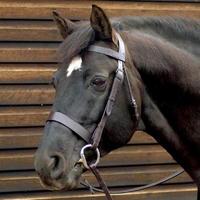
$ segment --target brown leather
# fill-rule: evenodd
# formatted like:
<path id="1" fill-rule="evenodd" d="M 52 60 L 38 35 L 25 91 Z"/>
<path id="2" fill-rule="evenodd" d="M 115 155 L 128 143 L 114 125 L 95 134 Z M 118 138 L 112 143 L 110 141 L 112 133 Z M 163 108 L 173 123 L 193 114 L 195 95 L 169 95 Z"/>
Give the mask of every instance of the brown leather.
<path id="1" fill-rule="evenodd" d="M 124 70 L 127 84 L 129 93 L 131 106 L 134 110 L 135 121 L 138 123 L 139 123 L 139 116 L 137 104 L 132 92 L 131 87 L 130 81 L 128 77 L 128 73 L 126 67 L 124 67 Z"/>
<path id="2" fill-rule="evenodd" d="M 122 84 L 124 77 L 123 71 L 120 69 L 121 70 L 117 70 L 116 75 L 114 79 L 110 95 L 109 96 L 106 106 L 100 121 L 92 136 L 92 139 L 91 144 L 92 144 L 94 149 L 98 148 L 100 140 L 101 140 L 102 133 L 107 120 L 110 115 L 112 111 L 112 109 L 116 99 L 117 93 L 119 89 Z"/>
<path id="3" fill-rule="evenodd" d="M 94 149 L 98 148 L 99 144 L 102 134 L 104 127 L 108 118 L 112 111 L 112 109 L 116 99 L 117 93 L 123 82 L 124 78 L 124 69 L 123 65 L 125 61 L 125 46 L 123 41 L 118 33 L 116 33 L 116 37 L 118 38 L 119 46 L 119 52 L 115 52 L 114 50 L 106 48 L 101 48 L 97 49 L 96 46 L 89 50 L 92 51 L 104 54 L 118 59 L 118 64 L 115 77 L 113 83 L 110 95 L 109 96 L 106 106 L 100 121 L 92 136 L 92 142 L 91 140 Z"/>
<path id="4" fill-rule="evenodd" d="M 87 143 L 91 142 L 90 141 L 90 134 L 88 130 L 87 130 L 82 126 L 78 123 L 62 113 L 58 112 L 51 112 L 49 116 L 48 121 L 52 121 L 61 123 L 63 125 L 68 128 L 69 128 L 77 134 Z"/>
<path id="5" fill-rule="evenodd" d="M 146 189 L 153 187 L 166 182 L 176 177 L 184 172 L 184 169 L 182 169 L 174 173 L 169 175 L 170 176 L 164 177 L 164 178 L 160 180 L 146 185 L 135 187 L 129 189 L 113 190 L 109 190 L 109 187 L 108 189 L 111 195 L 112 194 L 122 194 L 126 193 L 135 192 Z M 104 190 L 98 188 L 91 185 L 87 182 L 85 181 L 84 183 L 82 180 L 81 185 L 82 185 L 90 189 L 93 193 L 96 192 L 101 192 L 105 193 Z M 99 171 L 95 172 L 98 173 L 98 172 Z"/>
<path id="6" fill-rule="evenodd" d="M 91 45 L 88 50 L 89 51 L 100 53 L 105 55 L 109 56 L 118 60 L 120 60 L 124 62 L 125 62 L 125 55 L 115 51 L 111 49 L 99 46 L 93 45 Z"/>
<path id="7" fill-rule="evenodd" d="M 90 169 L 95 176 L 99 184 L 99 185 L 102 189 L 105 194 L 105 195 L 107 199 L 108 200 L 112 200 L 112 198 L 108 188 L 106 184 L 102 178 L 100 174 L 98 168 L 97 170 L 96 166 L 92 165 L 91 164 Z"/>

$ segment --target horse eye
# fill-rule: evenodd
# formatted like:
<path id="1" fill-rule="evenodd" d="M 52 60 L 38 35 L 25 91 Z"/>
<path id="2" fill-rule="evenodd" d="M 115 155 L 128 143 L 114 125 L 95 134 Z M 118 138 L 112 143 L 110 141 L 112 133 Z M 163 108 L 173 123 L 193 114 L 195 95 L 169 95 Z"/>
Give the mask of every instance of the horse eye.
<path id="1" fill-rule="evenodd" d="M 101 85 L 105 84 L 106 80 L 104 80 L 101 78 L 94 78 L 96 79 L 92 80 L 92 84 L 97 86 L 101 86 Z"/>
<path id="2" fill-rule="evenodd" d="M 101 90 L 105 89 L 106 83 L 106 79 L 102 77 L 98 77 L 94 78 L 91 82 L 91 85 L 95 87 L 95 89 Z"/>

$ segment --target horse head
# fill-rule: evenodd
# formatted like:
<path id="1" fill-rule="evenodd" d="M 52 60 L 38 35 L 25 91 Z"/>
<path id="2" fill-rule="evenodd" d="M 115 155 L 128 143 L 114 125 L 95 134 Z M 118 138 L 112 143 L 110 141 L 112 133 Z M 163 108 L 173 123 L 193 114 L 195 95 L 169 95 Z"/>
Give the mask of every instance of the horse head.
<path id="1" fill-rule="evenodd" d="M 108 18 L 102 9 L 96 6 L 93 6 L 90 18 L 90 23 L 85 23 L 78 26 L 72 22 L 64 19 L 55 12 L 54 17 L 62 36 L 64 40 L 59 49 L 58 53 L 61 65 L 53 77 L 53 83 L 56 90 L 56 94 L 52 110 L 54 112 L 59 112 L 70 117 L 74 121 L 79 124 L 92 135 L 102 116 L 111 91 L 117 68 L 118 60 L 112 57 L 103 54 L 88 50 L 92 44 L 115 51 L 118 51 L 119 46 L 115 31 L 112 26 Z M 78 186 L 81 174 L 86 170 L 80 161 L 80 151 L 87 142 L 78 135 L 71 129 L 58 122 L 49 120 L 45 125 L 44 134 L 35 156 L 35 167 L 44 185 L 50 189 L 72 189 Z M 124 80 L 118 91 L 111 115 L 108 118 L 103 131 L 99 146 L 101 156 L 105 155 L 109 152 L 127 143 L 138 125 L 130 100 L 127 94 L 127 84 Z M 138 111 L 140 114 L 141 102 L 141 81 L 138 73 L 128 55 L 128 51 L 126 48 L 126 58 L 125 63 L 131 86 L 131 90 L 134 96 Z M 88 150 L 86 153 L 87 160 L 92 161 L 95 156 L 93 151 Z"/>

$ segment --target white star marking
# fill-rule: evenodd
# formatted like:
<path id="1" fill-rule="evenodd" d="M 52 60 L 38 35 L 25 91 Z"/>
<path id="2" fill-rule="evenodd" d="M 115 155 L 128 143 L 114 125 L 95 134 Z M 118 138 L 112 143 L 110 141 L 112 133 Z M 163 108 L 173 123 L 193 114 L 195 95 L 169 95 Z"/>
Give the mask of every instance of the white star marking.
<path id="1" fill-rule="evenodd" d="M 72 59 L 71 64 L 70 62 L 68 69 L 67 67 L 67 72 L 66 76 L 69 77 L 72 73 L 72 72 L 76 70 L 80 70 L 82 66 L 82 58 L 80 56 L 76 56 Z"/>

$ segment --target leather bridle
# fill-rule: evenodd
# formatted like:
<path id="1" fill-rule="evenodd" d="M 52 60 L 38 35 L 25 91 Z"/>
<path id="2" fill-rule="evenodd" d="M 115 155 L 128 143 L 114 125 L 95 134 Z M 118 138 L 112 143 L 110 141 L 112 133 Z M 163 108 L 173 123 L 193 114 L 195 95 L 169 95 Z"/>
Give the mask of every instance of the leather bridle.
<path id="1" fill-rule="evenodd" d="M 123 41 L 121 37 L 118 33 L 115 33 L 119 43 L 119 50 L 118 52 L 109 48 L 101 47 L 102 46 L 91 45 L 88 49 L 88 51 L 96 52 L 102 54 L 103 54 L 118 60 L 118 64 L 113 82 L 110 94 L 109 96 L 103 113 L 101 119 L 93 133 L 94 134 L 91 133 L 81 125 L 66 115 L 60 112 L 51 112 L 49 117 L 47 121 L 53 121 L 58 122 L 72 130 L 75 133 L 79 136 L 88 144 L 92 144 L 92 148 L 94 149 L 98 148 L 99 144 L 105 124 L 108 118 L 111 114 L 115 100 L 116 100 L 117 93 L 121 86 L 125 77 L 127 81 L 129 93 L 131 100 L 131 105 L 133 106 L 134 110 L 135 121 L 137 122 L 139 117 L 137 106 L 135 99 L 132 93 L 132 91 L 130 87 L 130 83 L 127 72 L 124 66 L 125 60 L 125 46 Z"/>
<path id="2" fill-rule="evenodd" d="M 95 129 L 93 133 L 89 132 L 88 130 L 78 123 L 66 115 L 60 112 L 51 112 L 47 121 L 52 121 L 57 122 L 70 129 L 84 140 L 88 144 L 83 147 L 80 153 L 81 159 L 79 162 L 83 163 L 86 168 L 91 170 L 96 177 L 102 190 L 97 189 L 89 185 L 89 188 L 95 191 L 103 191 L 105 194 L 108 200 L 112 200 L 110 193 L 105 183 L 99 173 L 96 167 L 99 161 L 100 155 L 98 148 L 102 135 L 102 133 L 108 118 L 111 114 L 118 92 L 121 87 L 124 80 L 125 79 L 127 83 L 130 98 L 130 102 L 134 110 L 135 123 L 138 123 L 139 119 L 139 115 L 137 105 L 131 89 L 129 78 L 126 70 L 125 63 L 125 46 L 123 41 L 120 35 L 116 32 L 115 32 L 118 42 L 119 49 L 118 52 L 110 48 L 100 47 L 102 46 L 91 45 L 87 50 L 90 51 L 106 55 L 117 60 L 118 64 L 112 86 L 111 91 L 109 96 L 103 113 L 100 121 Z M 95 162 L 88 164 L 85 155 L 85 149 L 89 148 L 95 151 L 97 158 Z M 151 187 L 160 183 L 159 181 L 155 183 L 147 185 L 149 186 L 144 186 L 140 188 L 134 188 L 134 191 Z M 174 177 L 181 173 L 182 171 L 175 174 L 171 178 L 171 176 L 161 181 L 164 182 Z M 125 191 L 120 191 L 120 193 L 129 192 L 131 191 L 129 190 Z M 83 185 L 88 186 L 88 183 Z"/>

